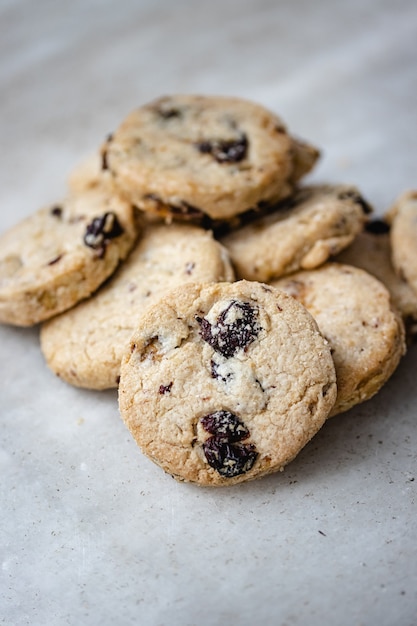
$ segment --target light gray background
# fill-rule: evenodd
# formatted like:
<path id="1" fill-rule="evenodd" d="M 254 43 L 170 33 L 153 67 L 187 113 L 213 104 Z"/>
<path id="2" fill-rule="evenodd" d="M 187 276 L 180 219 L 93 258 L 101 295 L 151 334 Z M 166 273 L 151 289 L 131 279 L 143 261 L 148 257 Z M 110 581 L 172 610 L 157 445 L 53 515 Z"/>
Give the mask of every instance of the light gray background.
<path id="1" fill-rule="evenodd" d="M 317 626 L 326 623 L 341 626 L 413 626 L 417 623 L 416 420 L 416 347 L 412 347 L 391 380 L 374 399 L 328 422 L 285 472 L 248 485 L 220 490 L 178 484 L 141 455 L 119 417 L 116 392 L 95 393 L 71 388 L 48 372 L 40 352 L 37 329 L 18 329 L 0 327 L 0 623 L 9 626 L 119 625 L 180 626 L 248 625 Z M 175 92 L 218 93 L 249 97 L 280 113 L 292 131 L 322 147 L 323 157 L 309 180 L 356 183 L 381 215 L 402 191 L 417 186 L 417 5 L 415 1 L 247 0 L 62 1 L 0 0 L 0 228 L 1 232 L 45 203 L 62 198 L 69 169 L 93 151 L 131 109 L 159 95 Z"/>

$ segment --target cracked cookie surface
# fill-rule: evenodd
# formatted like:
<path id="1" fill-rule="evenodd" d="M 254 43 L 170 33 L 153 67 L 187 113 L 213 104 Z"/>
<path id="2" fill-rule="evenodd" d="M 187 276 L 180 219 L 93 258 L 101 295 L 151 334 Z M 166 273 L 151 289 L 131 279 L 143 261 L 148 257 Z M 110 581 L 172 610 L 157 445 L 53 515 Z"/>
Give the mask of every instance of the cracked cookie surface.
<path id="1" fill-rule="evenodd" d="M 275 210 L 269 214 L 241 227 L 220 239 L 228 250 L 238 278 L 250 280 L 265 281 L 292 273 L 301 269 L 311 269 L 322 264 L 332 255 L 336 254 L 352 242 L 355 236 L 362 230 L 367 214 L 372 210 L 355 187 L 344 185 L 311 185 L 299 189 L 289 198 L 276 206 Z"/>
<path id="2" fill-rule="evenodd" d="M 109 192 L 107 186 L 99 186 L 94 189 L 71 195 L 62 202 L 39 210 L 22 221 L 0 237 L 0 322 L 23 326 L 33 325 L 49 318 L 69 308 L 92 293 L 114 272 L 120 261 L 126 257 L 136 240 L 138 228 L 134 210 L 130 203 Z"/>
<path id="3" fill-rule="evenodd" d="M 335 371 L 329 348 L 307 310 L 292 298 L 274 288 L 255 282 L 239 281 L 234 283 L 190 284 L 172 291 L 156 305 L 149 308 L 137 326 L 122 364 L 119 391 L 119 403 L 121 416 L 143 452 L 175 478 L 205 485 L 228 485 L 253 479 L 281 469 L 291 461 L 320 428 L 328 416 L 336 397 Z"/>
<path id="4" fill-rule="evenodd" d="M 97 389 L 116 387 L 118 383 L 122 355 L 138 320 L 148 306 L 174 287 L 193 281 L 232 281 L 234 277 L 227 253 L 209 232 L 194 225 L 146 225 L 140 239 L 128 258 L 111 279 L 91 298 L 42 325 L 40 336 L 42 350 L 48 365 L 59 377 L 76 386 Z"/>
<path id="5" fill-rule="evenodd" d="M 182 95 L 173 95 L 158 99 L 133 111 L 102 146 L 102 163 L 104 168 L 113 175 L 115 182 L 133 203 L 142 210 L 163 217 L 185 220 L 201 220 L 205 218 L 225 220 L 262 204 L 274 202 L 288 195 L 298 180 L 313 167 L 319 155 L 316 148 L 291 136 L 280 118 L 260 105 L 237 98 Z"/>
<path id="6" fill-rule="evenodd" d="M 392 306 L 389 292 L 381 282 L 363 270 L 348 265 L 336 263 L 329 263 L 315 270 L 299 272 L 270 284 L 281 289 L 301 302 L 314 317 L 322 333 L 330 344 L 336 370 L 338 391 L 336 401 L 330 415 L 336 415 L 372 397 L 385 383 L 395 370 L 405 350 L 403 322 L 397 310 Z"/>

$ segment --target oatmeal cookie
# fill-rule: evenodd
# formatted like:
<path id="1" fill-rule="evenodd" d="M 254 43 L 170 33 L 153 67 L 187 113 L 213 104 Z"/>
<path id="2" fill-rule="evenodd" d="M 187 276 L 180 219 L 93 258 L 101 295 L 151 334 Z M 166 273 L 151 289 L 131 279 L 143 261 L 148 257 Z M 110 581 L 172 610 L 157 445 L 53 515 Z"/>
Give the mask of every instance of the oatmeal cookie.
<path id="1" fill-rule="evenodd" d="M 266 282 L 302 269 L 311 269 L 322 264 L 332 255 L 336 254 L 352 242 L 354 238 L 362 229 L 371 208 L 355 187 L 344 185 L 313 185 L 300 188 L 287 200 L 278 205 L 272 213 L 255 220 L 220 238 L 223 244 L 228 250 L 238 278 Z"/>
<path id="2" fill-rule="evenodd" d="M 404 278 L 398 275 L 393 269 L 390 238 L 390 224 L 384 219 L 374 219 L 367 223 L 364 231 L 357 236 L 350 246 L 335 257 L 335 261 L 361 268 L 378 278 L 389 290 L 394 305 L 402 316 L 405 326 L 408 343 L 414 342 L 417 332 L 417 295 Z"/>
<path id="3" fill-rule="evenodd" d="M 189 225 L 163 225 L 147 225 L 143 235 L 128 258 L 111 279 L 90 299 L 84 301 L 68 311 L 44 323 L 40 334 L 42 350 L 48 365 L 59 377 L 73 385 L 95 389 L 117 387 L 122 356 L 132 333 L 146 308 L 172 288 L 193 281 L 212 282 L 233 280 L 234 276 L 227 253 L 208 231 Z"/>
<path id="4" fill-rule="evenodd" d="M 239 281 L 232 283 L 190 284 L 171 292 L 148 310 L 138 323 L 122 363 L 119 396 L 121 416 L 143 452 L 175 478 L 209 486 L 229 485 L 253 479 L 281 469 L 292 460 L 322 426 L 334 404 L 336 393 L 335 371 L 329 347 L 308 311 L 294 299 L 269 286 L 254 282 Z"/>
<path id="5" fill-rule="evenodd" d="M 131 204 L 111 193 L 106 186 L 100 186 L 79 194 L 73 194 L 60 203 L 39 210 L 0 236 L 0 322 L 23 326 L 33 325 L 64 311 L 92 293 L 114 272 L 120 261 L 127 256 L 137 237 L 138 225 L 134 210 Z"/>
<path id="6" fill-rule="evenodd" d="M 330 344 L 336 370 L 338 392 L 336 401 L 330 415 L 336 415 L 372 397 L 392 375 L 405 351 L 404 329 L 401 317 L 391 303 L 389 292 L 381 282 L 363 270 L 348 265 L 336 263 L 329 263 L 315 270 L 302 271 L 288 277 L 272 282 L 272 286 L 283 290 L 303 304 L 315 319 L 322 333 Z"/>
<path id="7" fill-rule="evenodd" d="M 195 220 L 227 220 L 256 206 L 273 203 L 289 194 L 298 180 L 313 167 L 319 155 L 317 148 L 291 136 L 280 118 L 260 105 L 239 98 L 184 95 L 174 95 L 158 99 L 133 111 L 107 140 L 102 148 L 102 167 L 113 175 L 115 182 L 135 206 L 145 211 L 168 219 Z"/>

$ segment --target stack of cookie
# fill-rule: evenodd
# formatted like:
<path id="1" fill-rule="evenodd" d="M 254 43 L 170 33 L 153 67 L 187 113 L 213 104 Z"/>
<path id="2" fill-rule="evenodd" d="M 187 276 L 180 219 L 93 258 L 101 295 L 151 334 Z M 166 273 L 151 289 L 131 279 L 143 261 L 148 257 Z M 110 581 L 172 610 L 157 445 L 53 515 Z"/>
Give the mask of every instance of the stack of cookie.
<path id="1" fill-rule="evenodd" d="M 255 103 L 226 97 L 174 96 L 159 99 L 132 112 L 89 161 L 76 168 L 70 177 L 67 199 L 41 210 L 1 237 L 0 270 L 0 322 L 21 325 L 41 324 L 40 341 L 47 364 L 57 375 L 73 385 L 94 389 L 118 387 L 120 413 L 142 451 L 177 479 L 205 485 L 230 485 L 283 469 L 329 418 L 373 396 L 391 376 L 405 351 L 404 319 L 410 329 L 417 320 L 417 281 L 404 250 L 416 248 L 411 227 L 417 211 L 416 194 L 403 196 L 384 222 L 370 220 L 371 208 L 354 185 L 303 185 L 301 181 L 318 160 L 320 150 L 290 134 L 280 118 Z M 395 252 L 391 266 L 390 241 Z"/>

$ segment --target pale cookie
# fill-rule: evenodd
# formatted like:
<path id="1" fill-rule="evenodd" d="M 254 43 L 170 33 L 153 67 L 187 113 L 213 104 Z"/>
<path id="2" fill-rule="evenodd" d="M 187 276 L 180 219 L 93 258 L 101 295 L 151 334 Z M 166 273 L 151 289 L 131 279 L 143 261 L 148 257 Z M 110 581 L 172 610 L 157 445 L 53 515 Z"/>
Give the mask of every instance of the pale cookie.
<path id="1" fill-rule="evenodd" d="M 67 180 L 69 189 L 71 193 L 80 193 L 95 188 L 104 182 L 107 184 L 113 184 L 113 178 L 108 170 L 103 165 L 102 157 L 98 151 L 86 157 L 78 163 L 75 166 L 70 172 Z"/>
<path id="2" fill-rule="evenodd" d="M 366 224 L 364 231 L 357 236 L 350 246 L 341 252 L 334 260 L 338 262 L 352 265 L 363 269 L 375 276 L 388 288 L 394 305 L 403 317 L 408 341 L 413 341 L 417 334 L 417 295 L 405 280 L 399 276 L 394 270 L 391 259 L 390 226 L 384 219 L 375 219 Z"/>
<path id="3" fill-rule="evenodd" d="M 308 311 L 288 295 L 260 283 L 242 281 L 234 283 L 191 284 L 175 290 L 147 311 L 137 326 L 122 364 L 119 397 L 121 415 L 141 450 L 177 480 L 197 482 L 201 485 L 230 485 L 249 480 L 280 470 L 297 455 L 324 423 L 333 405 L 336 394 L 335 371 L 329 348 Z"/>
<path id="4" fill-rule="evenodd" d="M 390 211 L 388 217 L 391 223 L 390 237 L 391 237 L 392 260 L 394 268 L 398 275 L 407 282 L 417 295 L 417 191 L 410 191 L 403 194 L 397 201 L 394 206 Z"/>
<path id="5" fill-rule="evenodd" d="M 61 203 L 39 210 L 18 224 L 0 237 L 0 322 L 23 326 L 33 325 L 67 309 L 96 290 L 114 271 L 121 260 L 125 258 L 136 240 L 138 227 L 133 207 L 126 201 L 110 194 L 106 187 L 98 187 L 93 190 L 69 197 Z"/>
<path id="6" fill-rule="evenodd" d="M 232 281 L 234 277 L 226 251 L 213 238 L 210 232 L 188 225 L 156 225 L 147 227 L 143 236 L 118 272 L 90 299 L 44 324 L 41 330 L 41 347 L 48 365 L 60 377 L 73 385 L 97 389 L 116 387 L 118 383 L 122 356 L 132 333 L 145 309 L 172 288 L 193 281 L 209 282 L 222 281 Z"/>
<path id="7" fill-rule="evenodd" d="M 271 285 L 283 290 L 303 304 L 315 319 L 322 333 L 330 344 L 336 370 L 338 392 L 336 401 L 330 415 L 336 415 L 372 397 L 392 375 L 405 351 L 404 329 L 401 317 L 391 304 L 389 292 L 381 282 L 363 270 L 348 265 L 329 263 L 315 270 L 299 272 L 289 277 L 274 281 Z"/>
<path id="8" fill-rule="evenodd" d="M 257 104 L 237 98 L 184 95 L 174 95 L 156 100 L 132 112 L 102 147 L 103 167 L 112 173 L 118 186 L 138 208 L 162 217 L 200 220 L 204 219 L 227 220 L 238 214 L 264 204 L 269 204 L 289 195 L 295 183 L 314 166 L 319 154 L 317 149 L 292 137 L 279 117 Z"/>
<path id="9" fill-rule="evenodd" d="M 281 204 L 270 214 L 254 221 L 221 238 L 222 242 L 228 250 L 238 278 L 266 282 L 302 269 L 311 269 L 322 264 L 332 255 L 336 254 L 352 242 L 355 236 L 362 230 L 367 214 L 371 209 L 355 187 L 344 185 L 318 185 L 301 188 L 290 198 Z"/>

